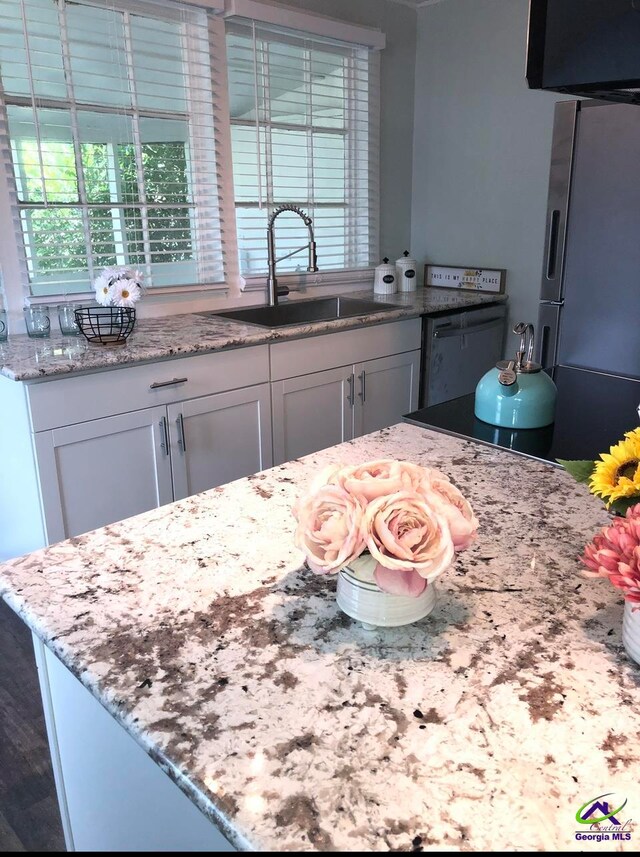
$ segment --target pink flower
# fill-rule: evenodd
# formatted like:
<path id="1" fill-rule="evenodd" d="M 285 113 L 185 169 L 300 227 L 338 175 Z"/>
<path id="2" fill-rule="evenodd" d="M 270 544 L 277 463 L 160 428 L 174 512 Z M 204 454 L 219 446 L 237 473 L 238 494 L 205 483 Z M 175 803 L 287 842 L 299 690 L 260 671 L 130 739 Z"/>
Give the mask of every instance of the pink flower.
<path id="1" fill-rule="evenodd" d="M 410 462 L 382 459 L 335 470 L 330 476 L 330 481 L 340 485 L 351 494 L 361 499 L 365 504 L 375 499 L 402 491 L 418 491 L 422 484 L 429 481 L 432 474 L 442 475 L 438 471 L 417 465 Z"/>
<path id="2" fill-rule="evenodd" d="M 626 600 L 640 604 L 640 503 L 630 508 L 624 518 L 618 517 L 608 526 L 602 529 L 586 547 L 581 560 L 588 570 L 584 572 L 587 577 L 607 577 L 613 585 L 623 591 Z"/>
<path id="3" fill-rule="evenodd" d="M 310 568 L 315 572 L 321 574 L 334 573 L 360 555 L 365 548 L 365 540 L 362 531 L 362 522 L 363 512 L 361 503 L 338 485 L 325 485 L 298 503 L 293 510 L 298 523 L 295 535 L 295 543 L 305 554 Z"/>
<path id="4" fill-rule="evenodd" d="M 459 490 L 438 470 L 404 461 L 381 459 L 347 467 L 329 466 L 317 474 L 305 499 L 298 501 L 294 510 L 298 523 L 295 542 L 305 553 L 309 566 L 317 573 L 333 573 L 361 558 L 374 561 L 373 578 L 381 589 L 392 594 L 419 596 L 428 584 L 451 564 L 455 551 L 467 548 L 475 537 L 478 524 L 471 507 Z"/>
<path id="5" fill-rule="evenodd" d="M 334 477 L 338 483 L 353 496 L 357 497 L 365 504 L 377 498 L 399 492 L 403 487 L 402 477 L 398 461 L 392 460 L 378 460 L 359 465 L 342 468 Z"/>
<path id="6" fill-rule="evenodd" d="M 431 477 L 429 485 L 423 491 L 425 498 L 447 521 L 456 552 L 467 549 L 476 537 L 478 526 L 478 521 L 473 512 L 471 505 L 453 483 L 446 478 L 438 475 Z"/>
<path id="7" fill-rule="evenodd" d="M 434 579 L 451 564 L 454 554 L 453 544 L 446 519 L 431 507 L 420 494 L 410 491 L 402 491 L 388 496 L 384 496 L 370 502 L 364 512 L 362 524 L 366 537 L 366 546 L 378 564 L 374 574 L 378 587 L 393 594 L 419 595 L 425 588 L 415 575 L 426 581 Z"/>
<path id="8" fill-rule="evenodd" d="M 336 465 L 328 465 L 318 472 L 310 483 L 307 494 L 312 494 L 316 492 L 321 488 L 328 485 L 336 485 L 340 484 L 337 478 L 342 469 Z"/>

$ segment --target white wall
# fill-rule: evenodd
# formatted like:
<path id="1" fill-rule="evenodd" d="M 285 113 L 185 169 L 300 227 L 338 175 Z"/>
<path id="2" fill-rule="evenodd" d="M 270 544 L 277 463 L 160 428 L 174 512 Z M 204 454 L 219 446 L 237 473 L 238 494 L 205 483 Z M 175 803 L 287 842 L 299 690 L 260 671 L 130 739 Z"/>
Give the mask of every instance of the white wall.
<path id="1" fill-rule="evenodd" d="M 516 321 L 537 322 L 544 243 L 548 175 L 554 106 L 560 95 L 531 91 L 526 87 L 525 66 L 528 0 L 446 0 L 419 9 L 416 65 L 412 226 L 412 252 L 433 263 L 506 267 L 511 327 Z M 512 351 L 516 340 L 511 335 L 507 348 Z"/>

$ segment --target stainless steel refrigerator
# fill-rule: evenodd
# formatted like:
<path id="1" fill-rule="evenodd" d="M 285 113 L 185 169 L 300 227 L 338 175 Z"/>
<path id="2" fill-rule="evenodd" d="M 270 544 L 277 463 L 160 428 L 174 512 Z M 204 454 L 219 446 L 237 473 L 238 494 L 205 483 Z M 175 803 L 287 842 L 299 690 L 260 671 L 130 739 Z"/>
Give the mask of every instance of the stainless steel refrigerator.
<path id="1" fill-rule="evenodd" d="M 593 101 L 564 101 L 556 105 L 549 187 L 549 200 L 538 331 L 538 357 L 545 367 L 561 365 L 632 379 L 640 379 L 640 106 Z"/>

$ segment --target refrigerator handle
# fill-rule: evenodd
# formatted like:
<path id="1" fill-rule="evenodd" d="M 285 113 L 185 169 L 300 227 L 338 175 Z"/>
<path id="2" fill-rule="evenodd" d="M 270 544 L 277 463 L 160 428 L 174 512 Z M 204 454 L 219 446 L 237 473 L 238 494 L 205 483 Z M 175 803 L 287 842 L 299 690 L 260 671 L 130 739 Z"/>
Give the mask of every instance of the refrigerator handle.
<path id="1" fill-rule="evenodd" d="M 536 344 L 534 360 L 541 364 L 543 368 L 548 368 L 558 362 L 557 358 L 559 325 L 563 305 L 563 301 L 541 301 L 539 309 Z"/>
<path id="2" fill-rule="evenodd" d="M 541 275 L 541 300 L 561 300 L 565 248 L 575 141 L 578 118 L 578 101 L 565 101 L 556 103 L 550 168 L 544 254 Z"/>
<path id="3" fill-rule="evenodd" d="M 547 326 L 543 326 L 540 332 L 539 363 L 544 367 L 548 367 L 548 349 L 550 328 Z"/>
<path id="4" fill-rule="evenodd" d="M 547 244 L 548 249 L 547 253 L 546 274 L 548 280 L 555 280 L 558 254 L 559 231 L 561 211 L 555 208 L 551 213 Z"/>

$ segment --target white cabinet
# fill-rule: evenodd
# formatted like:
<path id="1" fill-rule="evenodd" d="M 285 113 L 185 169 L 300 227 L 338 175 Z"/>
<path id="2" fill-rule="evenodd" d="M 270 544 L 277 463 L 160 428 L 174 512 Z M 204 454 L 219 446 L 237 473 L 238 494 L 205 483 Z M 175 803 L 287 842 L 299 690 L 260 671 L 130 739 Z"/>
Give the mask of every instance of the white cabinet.
<path id="1" fill-rule="evenodd" d="M 26 384 L 26 394 L 19 404 L 31 424 L 33 460 L 22 465 L 36 475 L 41 509 L 34 508 L 33 493 L 19 504 L 19 516 L 41 514 L 40 540 L 51 543 L 95 529 L 272 466 L 269 348 L 265 345 Z M 32 550 L 38 537 L 35 526 L 32 540 L 22 536 L 11 553 L 17 554 L 24 543 Z M 4 401 L 6 385 L 1 385 L 0 402 Z M 3 525 L 0 521 L 0 542 L 4 542 Z"/>
<path id="2" fill-rule="evenodd" d="M 272 383 L 273 432 L 274 436 L 274 462 L 278 464 L 303 456 L 315 451 L 352 439 L 353 435 L 352 402 L 353 392 L 353 378 L 352 367 L 348 366 L 283 380 Z"/>
<path id="3" fill-rule="evenodd" d="M 217 828 L 141 746 L 34 634 L 33 638 L 40 685 L 67 849 L 71 852 L 152 853 L 230 852 L 235 850 Z"/>
<path id="4" fill-rule="evenodd" d="M 171 463 L 175 500 L 180 499 L 271 467 L 272 451 L 269 383 L 250 387 L 169 405 L 167 409 L 171 451 Z"/>
<path id="5" fill-rule="evenodd" d="M 163 406 L 60 428 L 35 434 L 35 447 L 40 479 L 43 508 L 48 542 L 53 543 L 143 512 L 173 500 L 169 455 L 165 443 L 164 421 L 166 412 Z"/>
<path id="6" fill-rule="evenodd" d="M 96 420 L 37 433 L 35 437 L 35 449 L 39 472 L 47 537 L 50 543 L 72 537 L 256 472 L 271 466 L 271 429 L 269 384 L 257 386 Z"/>
<path id="7" fill-rule="evenodd" d="M 16 451 L 5 467 L 8 477 L 0 492 L 0 559 L 5 559 L 120 520 L 250 474 L 333 445 L 392 424 L 417 407 L 421 319 L 410 319 L 280 342 L 24 383 L 0 379 L 0 413 L 12 415 L 0 423 L 0 440 L 4 449 Z"/>
<path id="8" fill-rule="evenodd" d="M 306 340 L 289 341 L 271 346 L 272 403 L 274 438 L 274 463 L 279 464 L 396 423 L 405 414 L 417 408 L 419 385 L 420 355 L 420 320 L 410 320 L 376 327 L 325 335 Z M 316 372 L 307 371 L 312 367 L 323 369 Z"/>
<path id="9" fill-rule="evenodd" d="M 357 364 L 354 368 L 356 391 L 356 405 L 354 409 L 354 438 L 389 426 L 399 421 L 402 416 L 416 409 L 419 391 L 420 351 L 412 351 Z"/>

